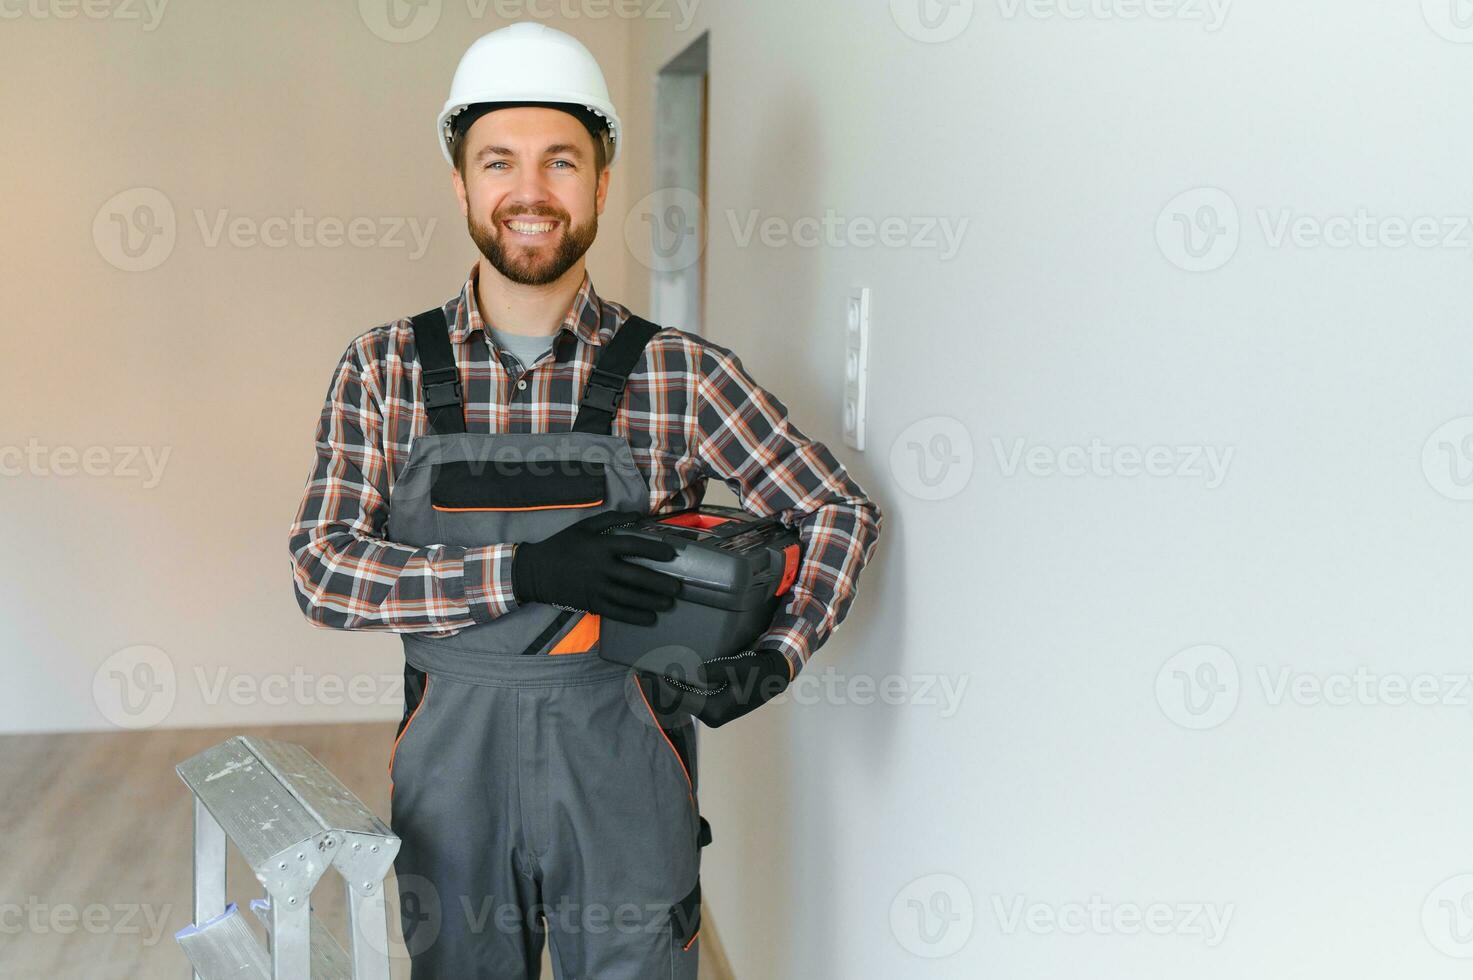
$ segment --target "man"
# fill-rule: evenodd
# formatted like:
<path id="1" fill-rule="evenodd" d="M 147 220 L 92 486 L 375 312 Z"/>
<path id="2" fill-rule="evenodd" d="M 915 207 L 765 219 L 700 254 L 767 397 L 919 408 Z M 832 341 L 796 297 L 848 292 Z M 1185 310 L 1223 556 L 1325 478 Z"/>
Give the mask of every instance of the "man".
<path id="1" fill-rule="evenodd" d="M 686 332 L 656 327 L 595 293 L 584 266 L 624 135 L 595 59 L 575 39 L 541 25 L 525 22 L 481 37 L 465 53 L 439 124 L 440 141 L 471 237 L 481 254 L 460 293 L 439 308 L 375 328 L 353 340 L 338 364 L 317 429 L 317 458 L 289 540 L 299 605 L 318 627 L 400 632 L 406 648 L 405 712 L 389 761 L 402 921 L 415 979 L 536 978 L 545 941 L 560 978 L 695 978 L 699 921 L 699 850 L 711 837 L 698 809 L 693 726 L 657 715 L 654 678 L 597 657 L 599 617 L 647 625 L 674 602 L 680 582 L 656 569 L 672 549 L 616 530 L 640 515 L 696 506 L 712 476 L 732 487 L 746 510 L 798 526 L 803 548 L 796 583 L 755 648 L 700 674 L 698 716 L 712 727 L 739 718 L 779 694 L 844 617 L 880 530 L 881 514 L 824 446 L 805 437 L 729 351 Z"/>

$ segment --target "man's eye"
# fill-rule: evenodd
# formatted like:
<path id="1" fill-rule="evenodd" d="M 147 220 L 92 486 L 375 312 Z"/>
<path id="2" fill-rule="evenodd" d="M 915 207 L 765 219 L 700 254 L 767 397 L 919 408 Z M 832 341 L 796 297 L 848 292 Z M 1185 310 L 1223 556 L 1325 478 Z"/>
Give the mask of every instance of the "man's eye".
<path id="1" fill-rule="evenodd" d="M 505 161 L 491 161 L 486 165 L 486 169 L 493 169 L 491 168 L 506 166 Z"/>
<path id="2" fill-rule="evenodd" d="M 571 168 L 575 165 L 571 161 L 565 160 L 557 160 L 552 162 L 555 164 L 564 164 Z"/>

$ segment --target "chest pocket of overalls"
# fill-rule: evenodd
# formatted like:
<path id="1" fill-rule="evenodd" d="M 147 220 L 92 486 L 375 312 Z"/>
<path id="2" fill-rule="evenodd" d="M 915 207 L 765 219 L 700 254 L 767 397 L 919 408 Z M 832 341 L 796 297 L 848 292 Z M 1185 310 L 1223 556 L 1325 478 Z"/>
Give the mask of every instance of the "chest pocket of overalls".
<path id="1" fill-rule="evenodd" d="M 493 544 L 539 541 L 588 516 L 607 510 L 646 511 L 649 493 L 626 441 L 612 434 L 612 422 L 629 375 L 658 326 L 635 316 L 626 321 L 601 348 L 583 393 L 572 431 L 537 433 L 466 433 L 461 387 L 443 311 L 437 309 L 413 318 L 430 431 L 413 447 L 407 475 L 396 488 L 391 506 L 391 529 L 405 533 L 394 540 L 413 545 L 441 544 L 471 548 Z M 559 652 L 567 650 L 563 640 L 596 638 L 596 616 L 585 616 L 580 630 L 577 613 L 534 603 L 513 610 L 494 620 L 462 631 L 451 645 L 500 652 Z"/>
<path id="2" fill-rule="evenodd" d="M 431 505 L 437 516 L 436 524 L 445 533 L 442 543 L 471 545 L 488 543 L 483 539 L 475 542 L 455 540 L 467 534 L 474 536 L 480 521 L 458 515 L 499 515 L 506 518 L 513 514 L 557 510 L 597 512 L 607 502 L 607 465 L 601 461 L 569 457 L 541 460 L 523 457 L 462 460 L 437 464 L 431 479 Z"/>

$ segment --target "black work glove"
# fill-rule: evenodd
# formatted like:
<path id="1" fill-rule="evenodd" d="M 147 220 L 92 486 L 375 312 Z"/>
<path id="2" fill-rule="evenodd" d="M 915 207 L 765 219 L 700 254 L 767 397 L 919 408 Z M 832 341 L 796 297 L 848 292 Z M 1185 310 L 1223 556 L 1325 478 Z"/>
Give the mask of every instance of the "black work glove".
<path id="1" fill-rule="evenodd" d="M 702 665 L 695 683 L 691 684 L 662 677 L 662 682 L 693 698 L 679 697 L 680 701 L 694 705 L 693 714 L 710 727 L 716 728 L 747 714 L 781 694 L 791 684 L 792 674 L 788 658 L 775 648 L 744 651 L 709 661 Z"/>
<path id="2" fill-rule="evenodd" d="M 538 542 L 519 543 L 515 548 L 511 573 L 514 596 L 519 603 L 542 602 L 563 608 L 586 611 L 634 625 L 647 626 L 655 624 L 657 612 L 670 609 L 680 589 L 680 579 L 626 561 L 627 556 L 667 561 L 675 557 L 675 549 L 666 542 L 610 532 L 618 526 L 626 526 L 642 516 L 634 512 L 608 512 L 590 516 Z"/>

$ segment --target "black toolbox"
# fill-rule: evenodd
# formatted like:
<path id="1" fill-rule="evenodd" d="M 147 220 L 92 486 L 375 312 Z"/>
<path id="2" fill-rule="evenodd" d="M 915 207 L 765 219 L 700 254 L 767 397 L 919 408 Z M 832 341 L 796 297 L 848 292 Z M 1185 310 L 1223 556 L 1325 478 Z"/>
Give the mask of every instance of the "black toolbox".
<path id="1" fill-rule="evenodd" d="M 681 579 L 681 592 L 671 609 L 660 613 L 654 626 L 642 627 L 604 618 L 600 625 L 599 652 L 604 659 L 680 679 L 694 680 L 701 662 L 749 648 L 766 630 L 796 578 L 800 556 L 798 532 L 774 518 L 758 518 L 738 508 L 707 506 L 643 519 L 618 530 L 667 542 L 675 548 L 676 558 L 666 562 L 641 559 L 628 560 Z"/>

